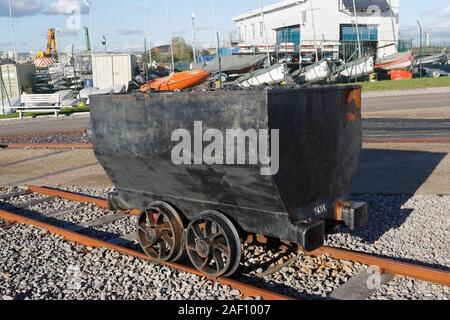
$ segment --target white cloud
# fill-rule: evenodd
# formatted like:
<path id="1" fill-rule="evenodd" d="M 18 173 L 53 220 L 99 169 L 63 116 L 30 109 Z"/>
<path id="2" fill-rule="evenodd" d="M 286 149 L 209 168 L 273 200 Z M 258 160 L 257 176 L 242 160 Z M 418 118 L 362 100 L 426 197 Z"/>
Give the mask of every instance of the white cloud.
<path id="1" fill-rule="evenodd" d="M 13 15 L 17 17 L 24 16 L 36 15 L 42 12 L 43 7 L 40 1 L 34 0 L 13 0 L 12 5 Z M 8 0 L 0 0 L 0 17 L 9 16 L 9 7 Z"/>
<path id="2" fill-rule="evenodd" d="M 444 9 L 442 15 L 444 17 L 450 17 L 450 5 L 447 5 Z"/>
<path id="3" fill-rule="evenodd" d="M 44 11 L 44 14 L 49 15 L 71 15 L 75 13 L 79 13 L 83 14 L 88 13 L 89 9 L 87 5 L 83 1 L 75 0 L 56 0 L 55 2 L 51 3 L 48 9 Z"/>

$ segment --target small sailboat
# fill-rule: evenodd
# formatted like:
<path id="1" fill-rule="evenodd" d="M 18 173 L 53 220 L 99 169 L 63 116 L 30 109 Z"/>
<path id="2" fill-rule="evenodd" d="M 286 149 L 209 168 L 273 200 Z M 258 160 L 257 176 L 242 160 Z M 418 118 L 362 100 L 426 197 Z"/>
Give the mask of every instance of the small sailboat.
<path id="1" fill-rule="evenodd" d="M 413 61 L 413 57 L 411 51 L 406 51 L 408 52 L 397 53 L 383 57 L 377 59 L 375 63 L 375 68 L 381 69 L 389 71 L 389 70 L 393 70 L 408 69 L 411 67 Z"/>
<path id="2" fill-rule="evenodd" d="M 203 70 L 210 73 L 216 73 L 220 71 L 227 74 L 241 74 L 253 71 L 261 67 L 261 66 L 268 57 L 264 54 L 260 55 L 232 55 L 221 57 L 220 66 L 217 58 L 214 58 L 209 64 L 203 63 L 198 63 L 193 66 L 193 70 Z"/>
<path id="3" fill-rule="evenodd" d="M 363 57 L 336 67 L 334 71 L 334 75 L 338 78 L 343 78 L 347 79 L 360 77 L 366 75 L 373 73 L 375 69 L 374 63 L 374 59 L 371 55 L 370 57 Z"/>
<path id="4" fill-rule="evenodd" d="M 246 88 L 255 87 L 263 85 L 271 85 L 279 83 L 285 80 L 289 71 L 286 64 L 277 64 L 269 68 L 262 69 L 255 71 L 243 76 L 235 81 L 241 88 Z"/>
<path id="5" fill-rule="evenodd" d="M 144 85 L 140 87 L 138 91 L 144 93 L 151 90 L 156 92 L 167 91 L 174 91 L 187 89 L 192 88 L 205 82 L 209 76 L 209 73 L 201 70 L 197 70 L 195 71 L 188 71 L 176 73 L 166 77 L 158 78 L 152 80 L 148 82 Z"/>
<path id="6" fill-rule="evenodd" d="M 320 81 L 329 78 L 331 71 L 328 60 L 324 59 L 323 60 L 296 71 L 292 75 L 293 78 L 297 78 L 299 83 L 307 83 Z"/>
<path id="7" fill-rule="evenodd" d="M 415 59 L 414 63 L 416 66 L 422 64 L 422 65 L 435 64 L 444 64 L 448 61 L 448 57 L 447 53 L 443 52 L 444 53 L 428 56 L 420 57 Z"/>

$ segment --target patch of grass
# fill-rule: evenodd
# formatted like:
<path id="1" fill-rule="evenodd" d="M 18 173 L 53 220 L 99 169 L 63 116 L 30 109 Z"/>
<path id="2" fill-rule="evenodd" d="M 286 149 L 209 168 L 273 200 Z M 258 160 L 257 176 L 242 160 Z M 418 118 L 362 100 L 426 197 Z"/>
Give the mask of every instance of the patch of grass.
<path id="1" fill-rule="evenodd" d="M 65 108 L 61 109 L 60 114 L 60 115 L 64 115 L 69 116 L 75 113 L 87 112 L 91 112 L 90 111 L 89 107 L 79 107 L 75 108 Z M 31 117 L 46 116 L 55 114 L 53 112 L 43 113 L 30 112 L 28 113 L 24 113 L 24 117 Z M 12 119 L 19 118 L 19 114 L 17 113 L 12 113 L 10 114 L 4 115 L 0 115 L 0 120 L 3 119 Z"/>
<path id="2" fill-rule="evenodd" d="M 450 87 L 450 77 L 442 77 L 438 78 L 428 78 L 404 80 L 395 81 L 385 80 L 387 81 L 370 82 L 358 83 L 363 86 L 363 91 L 372 91 L 387 90 L 391 91 L 396 90 L 409 90 L 430 88 L 443 87 Z"/>

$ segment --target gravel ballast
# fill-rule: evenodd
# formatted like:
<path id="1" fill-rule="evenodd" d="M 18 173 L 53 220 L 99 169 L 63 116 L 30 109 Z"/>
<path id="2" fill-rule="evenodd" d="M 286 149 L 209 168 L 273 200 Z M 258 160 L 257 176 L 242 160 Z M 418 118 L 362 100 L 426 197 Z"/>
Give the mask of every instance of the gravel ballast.
<path id="1" fill-rule="evenodd" d="M 92 142 L 91 137 L 87 134 L 83 132 L 72 132 L 68 133 L 60 132 L 61 133 L 55 132 L 56 133 L 31 134 L 27 134 L 11 136 L 0 136 L 0 145 L 5 144 L 84 144 Z"/>
<path id="2" fill-rule="evenodd" d="M 219 285 L 195 276 L 179 272 L 107 250 L 89 249 L 63 241 L 60 237 L 49 235 L 37 228 L 19 225 L 9 225 L 3 222 L 0 229 L 0 299 L 241 299 L 240 294 L 231 288 Z M 357 232 L 329 235 L 326 244 L 364 252 L 375 253 L 411 261 L 416 261 L 436 267 L 449 268 L 448 250 L 450 246 L 449 213 L 445 208 L 450 208 L 450 197 L 428 196 L 363 196 L 354 197 L 354 201 L 365 201 L 369 203 L 371 216 L 367 227 Z M 250 276 L 244 280 L 256 286 L 301 299 L 325 299 L 337 288 L 367 267 L 356 263 L 337 260 L 326 256 L 314 257 L 300 255 L 279 272 L 259 278 L 254 278 L 272 262 L 283 263 L 296 255 L 290 253 L 285 257 L 279 256 L 279 252 L 254 245 L 244 245 L 241 272 Z M 411 279 L 396 277 L 369 298 L 374 300 L 403 299 L 450 299 L 449 288 Z M 85 222 L 113 213 L 93 206 L 88 206 L 77 213 L 57 218 L 69 223 Z M 134 231 L 134 219 L 126 218 L 109 225 L 94 228 L 88 234 L 97 232 L 124 235 Z M 37 212 L 45 213 L 72 208 L 78 204 L 62 200 L 57 200 L 37 205 L 31 208 Z M 79 188 L 65 188 L 70 191 L 103 197 L 111 190 L 98 190 Z M 11 203 L 25 202 L 40 196 L 28 195 L 7 200 Z M 16 192 L 16 188 L 0 188 L 0 195 Z"/>

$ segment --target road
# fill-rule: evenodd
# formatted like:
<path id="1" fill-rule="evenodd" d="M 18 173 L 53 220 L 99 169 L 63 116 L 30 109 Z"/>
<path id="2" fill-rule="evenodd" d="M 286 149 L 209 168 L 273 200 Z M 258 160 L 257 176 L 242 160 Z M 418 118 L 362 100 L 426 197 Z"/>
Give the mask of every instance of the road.
<path id="1" fill-rule="evenodd" d="M 363 99 L 364 135 L 366 138 L 433 137 L 439 136 L 450 137 L 450 92 L 444 93 L 420 94 L 397 96 L 366 97 Z M 0 122 L 0 135 L 10 135 L 53 132 L 64 132 L 78 130 L 84 130 L 87 126 L 89 122 L 89 115 L 83 115 L 69 118 L 62 117 L 58 119 L 48 118 L 29 119 L 21 121 L 6 121 Z"/>
<path id="2" fill-rule="evenodd" d="M 412 111 L 432 109 L 441 109 L 450 108 L 450 92 L 446 93 L 424 94 L 402 96 L 371 97 L 364 98 L 363 102 L 364 112 L 370 114 L 376 112 L 382 113 L 382 112 L 386 113 L 402 111 Z M 447 118 L 450 118 L 450 114 L 447 114 Z"/>

